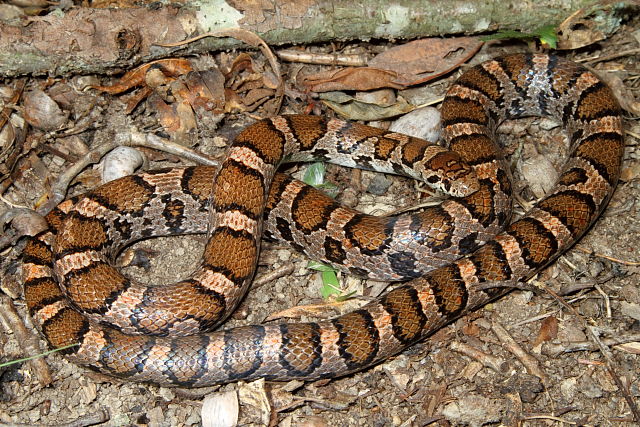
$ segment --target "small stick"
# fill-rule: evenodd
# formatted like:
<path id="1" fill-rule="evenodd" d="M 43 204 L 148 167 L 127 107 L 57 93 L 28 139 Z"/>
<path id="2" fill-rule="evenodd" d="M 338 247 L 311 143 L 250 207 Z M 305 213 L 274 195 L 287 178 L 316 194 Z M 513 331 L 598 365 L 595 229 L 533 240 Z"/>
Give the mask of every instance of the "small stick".
<path id="1" fill-rule="evenodd" d="M 366 55 L 358 54 L 315 53 L 304 51 L 289 49 L 285 49 L 275 52 L 279 57 L 285 61 L 312 64 L 324 65 L 347 66 L 366 66 L 368 61 Z"/>
<path id="2" fill-rule="evenodd" d="M 37 354 L 41 352 L 39 348 L 39 338 L 26 328 L 24 323 L 14 306 L 12 299 L 5 295 L 0 294 L 0 318 L 3 322 L 15 336 L 16 340 L 23 351 L 27 354 Z M 43 358 L 37 358 L 30 361 L 31 365 L 40 385 L 47 386 L 53 382 L 53 376 L 46 362 Z"/>
<path id="3" fill-rule="evenodd" d="M 547 375 L 541 367 L 536 359 L 525 351 L 511 336 L 502 325 L 497 322 L 492 322 L 491 328 L 494 333 L 503 344 L 507 350 L 514 354 L 525 367 L 530 374 L 536 376 L 542 380 L 544 384 L 549 384 L 549 379 Z"/>
<path id="4" fill-rule="evenodd" d="M 577 341 L 575 342 L 570 342 L 567 346 L 559 347 L 556 349 L 552 349 L 550 355 L 555 356 L 564 353 L 583 351 L 593 351 L 599 348 L 593 341 Z M 632 334 L 630 335 L 626 335 L 603 339 L 601 340 L 606 347 L 610 347 L 631 342 L 640 342 L 640 334 Z"/>
<path id="5" fill-rule="evenodd" d="M 541 281 L 538 285 L 542 288 L 574 314 L 577 318 L 581 320 L 582 325 L 590 332 L 590 335 L 598 347 L 605 358 L 607 371 L 610 375 L 623 395 L 633 414 L 636 421 L 640 421 L 640 411 L 636 405 L 626 386 L 622 382 L 613 368 L 614 364 L 615 364 L 610 351 L 602 342 L 599 338 L 595 328 L 587 323 L 581 315 L 559 295 L 543 283 Z"/>
<path id="6" fill-rule="evenodd" d="M 587 62 L 592 63 L 608 61 L 614 59 L 621 57 L 633 55 L 640 53 L 640 49 L 636 48 L 637 49 L 632 49 L 605 56 L 592 57 L 590 58 L 576 59 L 575 62 L 583 63 Z"/>
<path id="7" fill-rule="evenodd" d="M 258 288 L 279 278 L 291 274 L 294 270 L 293 264 L 287 264 L 279 268 L 266 273 L 257 278 L 253 281 L 252 288 L 254 289 Z"/>
<path id="8" fill-rule="evenodd" d="M 450 344 L 451 350 L 456 351 L 478 361 L 484 366 L 489 368 L 500 374 L 504 373 L 507 365 L 505 361 L 500 358 L 488 354 L 476 348 L 466 344 L 455 341 Z"/>
<path id="9" fill-rule="evenodd" d="M 579 250 L 584 253 L 601 258 L 607 259 L 607 260 L 624 265 L 633 266 L 639 266 L 640 262 L 622 260 L 602 254 L 593 251 L 576 245 L 576 249 Z"/>
<path id="10" fill-rule="evenodd" d="M 609 348 L 604 345 L 600 339 L 598 329 L 592 326 L 588 326 L 587 328 L 592 338 L 599 348 L 605 359 L 607 372 L 609 373 L 618 388 L 623 395 L 634 417 L 634 421 L 640 421 L 640 412 L 633 399 L 626 384 L 623 383 L 613 368 L 614 364 L 613 357 Z"/>
<path id="11" fill-rule="evenodd" d="M 110 415 L 107 409 L 102 409 L 102 408 L 95 412 L 90 412 L 82 416 L 71 422 L 58 425 L 61 427 L 82 427 L 100 424 L 104 423 L 110 420 Z"/>

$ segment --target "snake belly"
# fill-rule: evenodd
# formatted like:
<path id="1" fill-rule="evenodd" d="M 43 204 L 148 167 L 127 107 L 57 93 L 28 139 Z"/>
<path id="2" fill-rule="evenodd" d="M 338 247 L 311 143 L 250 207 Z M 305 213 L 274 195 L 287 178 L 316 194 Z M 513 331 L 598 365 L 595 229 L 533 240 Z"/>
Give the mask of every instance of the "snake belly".
<path id="1" fill-rule="evenodd" d="M 258 122 L 239 134 L 219 172 L 207 167 L 181 168 L 137 175 L 109 183 L 81 199 L 67 200 L 47 217 L 51 229 L 28 241 L 24 254 L 25 298 L 30 311 L 52 348 L 78 343 L 64 351 L 71 360 L 107 374 L 135 381 L 193 387 L 260 378 L 275 380 L 332 378 L 357 371 L 387 359 L 464 314 L 508 292 L 508 287 L 531 277 L 569 248 L 595 221 L 610 198 L 618 180 L 624 148 L 621 112 L 610 90 L 595 75 L 574 63 L 556 56 L 516 54 L 491 60 L 469 69 L 450 87 L 442 106 L 444 142 L 474 171 L 478 181 L 464 186 L 478 191 L 424 214 L 378 221 L 341 207 L 287 177 L 277 175 L 271 185 L 278 163 L 301 147 L 318 147 L 314 156 L 331 158 L 333 150 L 345 165 L 353 165 L 344 155 L 351 152 L 366 167 L 404 173 L 416 166 L 420 176 L 452 191 L 452 184 L 423 171 L 454 165 L 452 175 L 466 174 L 445 152 L 419 154 L 412 148 L 395 151 L 400 135 L 304 116 L 282 116 Z M 263 215 L 267 234 L 289 242 L 295 247 L 363 276 L 412 279 L 364 306 L 334 319 L 315 322 L 252 325 L 204 334 L 234 307 L 255 271 Z M 492 237 L 510 218 L 510 178 L 495 142 L 495 128 L 505 119 L 530 115 L 560 118 L 573 147 L 555 187 L 526 214 Z M 166 295 L 136 285 L 109 266 L 106 260 L 128 242 L 151 235 L 202 232 L 208 219 L 213 218 L 201 269 Z M 416 242 L 426 243 L 434 261 L 424 259 Z M 337 129 L 351 136 L 345 141 L 326 137 Z M 164 312 L 177 309 L 177 317 L 166 320 Z M 316 144 L 325 139 L 335 142 L 336 148 Z M 200 312 L 213 306 L 211 317 Z"/>

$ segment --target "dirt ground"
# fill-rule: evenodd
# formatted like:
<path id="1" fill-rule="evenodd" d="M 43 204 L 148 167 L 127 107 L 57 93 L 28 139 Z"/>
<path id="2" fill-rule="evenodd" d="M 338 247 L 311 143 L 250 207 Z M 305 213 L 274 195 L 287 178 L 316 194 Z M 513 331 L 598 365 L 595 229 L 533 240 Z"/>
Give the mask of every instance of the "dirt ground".
<path id="1" fill-rule="evenodd" d="M 239 397 L 239 425 L 323 426 L 528 425 L 633 425 L 628 398 L 640 407 L 640 250 L 640 153 L 638 149 L 639 121 L 627 114 L 627 147 L 624 177 L 606 211 L 587 235 L 572 250 L 538 276 L 537 281 L 563 296 L 570 309 L 544 290 L 517 290 L 487 307 L 461 319 L 381 365 L 341 379 L 311 382 L 233 384 L 193 390 L 121 382 L 85 370 L 54 354 L 45 357 L 55 381 L 47 387 L 39 385 L 28 362 L 0 371 L 0 423 L 30 425 L 74 425 L 145 426 L 202 425 L 201 409 L 219 393 L 230 391 Z M 319 275 L 307 268 L 308 259 L 280 243 L 265 243 L 256 278 L 288 268 L 292 271 L 251 291 L 227 326 L 259 323 L 272 314 L 290 307 L 321 304 Z M 561 130 L 543 119 L 527 119 L 505 124 L 501 130 L 506 149 L 511 152 L 517 181 L 522 179 L 521 167 L 541 153 L 559 167 L 565 148 L 555 142 L 562 141 Z M 593 60 L 640 46 L 640 19 L 625 25 L 611 38 L 569 56 L 621 78 L 629 91 L 638 98 L 640 69 L 638 56 L 624 56 L 601 62 Z M 203 236 L 153 239 L 136 245 L 153 250 L 150 273 L 139 267 L 127 267 L 128 275 L 167 282 L 194 267 L 204 242 Z M 346 169 L 329 166 L 329 179 L 341 189 L 357 189 L 358 209 L 390 212 L 398 206 L 415 204 L 420 198 L 413 181 L 394 177 L 387 193 L 376 197 L 366 191 L 376 175 L 367 171 L 357 175 Z M 103 127 L 87 137 L 91 146 L 124 126 L 152 130 L 154 118 L 141 107 L 126 116 L 122 99 L 104 94 Z M 216 131 L 209 122 L 199 130 L 199 136 L 228 135 L 252 121 L 246 114 L 226 116 Z M 315 311 L 301 309 L 301 320 L 334 315 L 364 304 L 362 297 Z M 527 51 L 526 44 L 500 42 L 485 45 L 471 63 L 508 52 Z M 356 296 L 372 296 L 381 285 L 341 276 L 341 283 L 346 292 L 356 291 Z M 1 337 L 4 361 L 25 357 L 14 334 L 5 331 Z M 417 90 L 436 98 L 442 95 L 457 74 L 453 73 Z M 225 144 L 203 140 L 197 149 L 219 157 Z M 5 278 L 16 274 L 18 244 L 5 262 Z M 69 166 L 49 154 L 43 157 L 49 168 L 61 172 Z M 153 157 L 149 168 L 176 165 L 176 158 Z M 285 100 L 284 112 L 302 113 L 301 104 Z M 590 332 L 595 330 L 607 348 L 610 359 L 598 348 Z M 22 186 L 34 193 L 13 200 L 35 200 L 41 195 L 35 187 Z M 531 201 L 533 192 L 523 184 L 518 184 L 523 199 Z M 20 294 L 13 301 L 20 314 L 27 318 Z M 304 167 L 294 166 L 288 169 L 299 175 Z M 622 393 L 614 377 L 627 389 Z M 4 196 L 13 197 L 14 188 Z M 519 141 L 528 143 L 520 150 Z"/>

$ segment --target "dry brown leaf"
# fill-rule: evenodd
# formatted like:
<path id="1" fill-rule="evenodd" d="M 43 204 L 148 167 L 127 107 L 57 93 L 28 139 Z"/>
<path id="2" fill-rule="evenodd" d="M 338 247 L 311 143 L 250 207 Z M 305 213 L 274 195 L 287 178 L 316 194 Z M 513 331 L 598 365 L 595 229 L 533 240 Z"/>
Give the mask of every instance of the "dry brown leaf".
<path id="1" fill-rule="evenodd" d="M 62 127 L 65 123 L 69 114 L 64 112 L 43 90 L 35 89 L 25 93 L 24 98 L 24 117 L 27 122 L 35 128 L 47 131 L 53 131 Z"/>
<path id="2" fill-rule="evenodd" d="M 353 90 L 364 91 L 382 88 L 390 88 L 399 89 L 412 85 L 422 83 L 447 73 L 459 66 L 475 54 L 483 43 L 473 36 L 448 39 L 433 38 L 418 40 L 390 49 L 378 55 L 370 61 L 368 67 L 350 68 L 329 71 L 308 76 L 302 82 L 308 89 L 314 92 L 322 92 L 344 90 Z"/>
<path id="3" fill-rule="evenodd" d="M 475 37 L 459 37 L 455 38 L 429 38 L 413 41 L 399 46 L 393 47 L 384 52 L 379 54 L 369 62 L 368 66 L 396 72 L 398 76 L 394 83 L 404 86 L 409 86 L 425 82 L 447 73 L 453 70 L 473 56 L 484 43 Z"/>
<path id="4" fill-rule="evenodd" d="M 335 111 L 343 117 L 352 120 L 361 120 L 366 121 L 381 120 L 402 115 L 411 111 L 415 108 L 400 96 L 395 103 L 389 106 L 379 106 L 374 104 L 370 104 L 353 100 L 345 103 L 337 103 L 327 100 L 322 100 L 328 107 Z"/>
<path id="5" fill-rule="evenodd" d="M 533 345 L 535 347 L 545 342 L 556 338 L 558 333 L 558 319 L 554 316 L 549 316 L 543 320 L 537 337 Z"/>
<path id="6" fill-rule="evenodd" d="M 234 112 L 243 112 L 245 107 L 241 99 L 235 91 L 227 88 L 224 92 L 225 92 L 225 112 L 229 113 Z"/>
<path id="7" fill-rule="evenodd" d="M 189 90 L 181 96 L 188 100 L 192 106 L 196 111 L 202 109 L 206 111 L 212 111 L 216 114 L 221 114 L 224 110 L 224 104 L 225 100 L 224 91 L 224 77 L 218 69 L 210 69 L 202 72 L 193 72 L 188 74 L 185 79 L 185 83 Z"/>
<path id="8" fill-rule="evenodd" d="M 611 73 L 607 73 L 602 75 L 603 78 L 614 93 L 622 108 L 635 116 L 640 116 L 640 102 L 636 100 L 630 88 L 625 85 L 623 80 L 618 75 Z"/>
<path id="9" fill-rule="evenodd" d="M 248 30 L 237 28 L 228 28 L 206 33 L 181 42 L 169 44 L 160 44 L 160 46 L 171 47 L 180 46 L 208 37 L 231 37 L 258 48 L 267 59 L 273 72 L 269 79 L 271 87 L 275 84 L 276 88 L 276 102 L 274 114 L 279 110 L 282 101 L 284 90 L 284 82 L 281 77 L 280 65 L 275 55 L 264 41 L 256 34 Z M 275 77 L 276 83 L 271 82 Z"/>
<path id="10" fill-rule="evenodd" d="M 559 25 L 557 30 L 558 38 L 557 48 L 565 50 L 574 50 L 592 44 L 605 38 L 604 33 L 596 28 L 599 24 L 595 19 L 586 19 L 585 9 L 581 8 L 566 19 Z"/>
<path id="11" fill-rule="evenodd" d="M 134 87 L 146 85 L 145 79 L 146 75 L 150 68 L 158 68 L 166 76 L 176 77 L 194 70 L 189 60 L 183 59 L 163 59 L 141 65 L 135 69 L 128 72 L 114 85 L 106 86 L 90 85 L 91 88 L 111 94 L 118 94 L 126 91 Z"/>
<path id="12" fill-rule="evenodd" d="M 369 67 L 362 67 L 360 68 L 349 68 L 337 70 L 333 70 L 305 77 L 302 82 L 310 91 L 317 92 L 323 92 L 345 90 L 357 90 L 364 91 L 388 87 L 400 89 L 404 86 L 394 83 L 398 76 L 396 72 Z"/>
<path id="13" fill-rule="evenodd" d="M 475 337 L 479 337 L 480 335 L 480 329 L 479 327 L 476 323 L 472 322 L 468 322 L 470 323 L 465 323 L 465 324 L 462 329 L 462 331 L 465 335 Z"/>
<path id="14" fill-rule="evenodd" d="M 175 133 L 180 127 L 180 120 L 173 108 L 163 100 L 160 96 L 153 94 L 148 99 L 149 106 L 156 111 L 160 125 L 169 133 Z"/>

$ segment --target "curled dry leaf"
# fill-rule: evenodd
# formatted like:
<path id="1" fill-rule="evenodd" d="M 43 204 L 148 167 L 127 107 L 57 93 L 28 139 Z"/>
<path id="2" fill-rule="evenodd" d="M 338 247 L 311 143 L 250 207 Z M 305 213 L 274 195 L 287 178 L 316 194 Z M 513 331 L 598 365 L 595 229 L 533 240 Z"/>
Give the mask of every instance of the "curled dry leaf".
<path id="1" fill-rule="evenodd" d="M 16 163 L 22 153 L 22 149 L 27 133 L 27 125 L 23 117 L 17 112 L 13 112 L 13 106 L 18 103 L 26 83 L 26 79 L 18 80 L 15 88 L 8 86 L 0 86 L 0 100 L 3 107 L 0 111 L 0 180 L 2 180 L 13 171 Z"/>
<path id="2" fill-rule="evenodd" d="M 147 72 L 152 68 L 160 70 L 165 76 L 176 77 L 194 70 L 190 61 L 185 59 L 163 59 L 141 65 L 135 69 L 128 72 L 115 84 L 107 86 L 91 85 L 91 88 L 111 94 L 118 94 L 126 91 L 134 87 L 144 86 Z"/>
<path id="3" fill-rule="evenodd" d="M 640 102 L 636 100 L 631 90 L 627 87 L 619 76 L 613 73 L 608 73 L 602 76 L 602 77 L 613 91 L 622 108 L 635 116 L 640 116 Z"/>
<path id="4" fill-rule="evenodd" d="M 350 120 L 355 120 L 372 121 L 385 119 L 402 115 L 412 110 L 414 107 L 410 104 L 402 97 L 398 97 L 395 104 L 388 106 L 381 106 L 357 101 L 354 99 L 341 103 L 323 99 L 323 101 L 327 106 L 335 111 L 342 116 Z"/>
<path id="5" fill-rule="evenodd" d="M 399 46 L 393 47 L 378 55 L 369 62 L 369 66 L 396 72 L 398 76 L 394 82 L 403 86 L 409 86 L 425 82 L 450 72 L 472 57 L 484 43 L 475 37 L 458 37 L 456 38 L 429 38 L 417 40 Z"/>
<path id="6" fill-rule="evenodd" d="M 172 97 L 163 100 L 162 94 L 166 92 L 162 90 L 155 91 L 149 98 L 149 106 L 157 113 L 160 123 L 173 139 L 184 145 L 193 145 L 196 141 L 188 136 L 194 134 L 198 124 L 198 120 L 204 120 L 210 117 L 212 112 L 216 114 L 221 114 L 225 107 L 224 77 L 217 68 L 201 72 L 193 71 L 172 81 L 169 87 Z"/>
<path id="7" fill-rule="evenodd" d="M 24 98 L 24 109 L 25 119 L 29 124 L 35 128 L 47 131 L 53 131 L 61 128 L 66 122 L 68 115 L 60 108 L 56 102 L 43 91 L 39 89 L 35 89 L 25 93 Z"/>
<path id="8" fill-rule="evenodd" d="M 219 29 L 218 30 L 200 35 L 193 38 L 176 43 L 166 44 L 160 44 L 160 46 L 171 47 L 180 46 L 208 37 L 231 37 L 258 48 L 268 61 L 272 71 L 265 79 L 265 73 L 260 73 L 260 78 L 262 82 L 261 86 L 265 86 L 268 88 L 275 88 L 276 98 L 272 110 L 267 112 L 269 115 L 277 114 L 280 108 L 284 91 L 284 82 L 281 77 L 280 65 L 275 55 L 271 50 L 265 41 L 261 39 L 258 35 L 248 30 L 237 28 Z M 244 57 L 242 63 L 246 66 L 252 64 L 250 57 Z M 232 79 L 227 76 L 228 81 Z"/>
<path id="9" fill-rule="evenodd" d="M 392 48 L 380 54 L 370 61 L 368 67 L 350 68 L 329 71 L 308 76 L 302 82 L 308 89 L 314 92 L 322 92 L 342 90 L 357 90 L 362 91 L 383 88 L 390 88 L 399 89 L 428 81 L 451 71 L 474 55 L 483 43 L 476 37 L 462 37 L 448 39 L 433 38 L 418 40 Z"/>
<path id="10" fill-rule="evenodd" d="M 582 7 L 566 19 L 557 28 L 558 39 L 557 48 L 565 50 L 574 50 L 594 43 L 604 39 L 605 35 L 597 26 L 601 24 L 595 19 L 588 19 L 585 14 L 586 10 Z"/>
<path id="11" fill-rule="evenodd" d="M 396 72 L 370 67 L 365 67 L 361 68 L 349 68 L 329 71 L 305 77 L 301 83 L 309 90 L 315 92 L 324 92 L 346 90 L 370 90 L 388 87 L 397 89 L 401 89 L 403 86 L 394 82 L 398 76 Z"/>
<path id="12" fill-rule="evenodd" d="M 224 85 L 225 79 L 221 72 L 216 68 L 204 71 L 188 73 L 185 79 L 185 83 L 188 90 L 180 93 L 181 97 L 187 100 L 197 114 L 203 110 L 207 112 L 213 112 L 220 115 L 224 110 Z"/>

